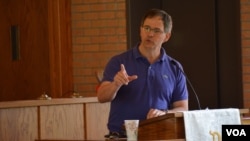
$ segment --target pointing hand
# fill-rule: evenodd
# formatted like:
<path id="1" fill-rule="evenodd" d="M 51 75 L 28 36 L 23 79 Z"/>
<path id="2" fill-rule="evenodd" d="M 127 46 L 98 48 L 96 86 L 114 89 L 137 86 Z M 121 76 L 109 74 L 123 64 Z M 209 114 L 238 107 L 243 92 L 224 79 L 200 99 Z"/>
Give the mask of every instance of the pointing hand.
<path id="1" fill-rule="evenodd" d="M 129 76 L 126 71 L 125 67 L 122 63 L 120 67 L 121 68 L 119 72 L 115 75 L 114 80 L 114 81 L 117 86 L 128 85 L 128 83 L 138 78 L 138 76 L 136 75 Z"/>

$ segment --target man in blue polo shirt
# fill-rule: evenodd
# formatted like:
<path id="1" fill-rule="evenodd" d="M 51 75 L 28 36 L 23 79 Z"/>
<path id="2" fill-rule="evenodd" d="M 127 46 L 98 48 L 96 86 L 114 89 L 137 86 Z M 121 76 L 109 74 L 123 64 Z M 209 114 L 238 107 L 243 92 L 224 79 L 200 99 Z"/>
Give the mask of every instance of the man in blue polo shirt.
<path id="1" fill-rule="evenodd" d="M 111 102 L 108 124 L 108 128 L 111 136 L 116 135 L 119 137 L 123 137 L 124 133 L 122 126 L 125 119 L 137 119 L 142 120 L 159 116 L 166 114 L 167 112 L 184 111 L 188 110 L 188 92 L 186 84 L 186 79 L 182 71 L 182 67 L 180 63 L 167 55 L 162 45 L 163 43 L 168 41 L 171 35 L 172 25 L 172 21 L 171 16 L 164 11 L 159 9 L 152 9 L 142 18 L 140 29 L 140 34 L 141 40 L 139 44 L 127 51 L 111 58 L 106 67 L 105 67 L 103 79 L 101 84 L 97 91 L 97 95 L 99 102 Z"/>

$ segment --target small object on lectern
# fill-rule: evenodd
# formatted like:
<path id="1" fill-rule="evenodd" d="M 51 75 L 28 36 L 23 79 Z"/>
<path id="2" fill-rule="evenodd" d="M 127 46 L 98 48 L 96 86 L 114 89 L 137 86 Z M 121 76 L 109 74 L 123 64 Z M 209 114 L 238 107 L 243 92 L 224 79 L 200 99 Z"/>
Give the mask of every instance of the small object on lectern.
<path id="1" fill-rule="evenodd" d="M 38 100 L 51 100 L 51 96 L 50 98 L 45 92 L 39 97 L 38 96 Z"/>
<path id="2" fill-rule="evenodd" d="M 72 92 L 74 93 L 70 96 L 73 98 L 81 98 L 84 97 L 77 92 Z"/>

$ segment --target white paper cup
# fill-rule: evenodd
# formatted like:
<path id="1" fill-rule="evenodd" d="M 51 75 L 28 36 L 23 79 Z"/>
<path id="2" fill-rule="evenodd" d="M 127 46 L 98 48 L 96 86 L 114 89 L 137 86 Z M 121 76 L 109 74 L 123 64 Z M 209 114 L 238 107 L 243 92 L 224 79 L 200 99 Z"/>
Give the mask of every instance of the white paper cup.
<path id="1" fill-rule="evenodd" d="M 124 123 L 125 121 L 125 126 L 126 130 L 127 140 L 131 140 L 129 141 L 135 140 L 133 141 L 137 140 L 138 136 L 138 132 L 139 120 L 125 120 Z"/>

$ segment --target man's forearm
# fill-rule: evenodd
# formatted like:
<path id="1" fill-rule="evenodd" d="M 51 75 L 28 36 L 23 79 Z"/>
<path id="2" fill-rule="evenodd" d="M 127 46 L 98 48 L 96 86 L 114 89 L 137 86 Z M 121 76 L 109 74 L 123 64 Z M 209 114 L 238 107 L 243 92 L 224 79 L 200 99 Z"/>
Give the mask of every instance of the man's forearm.
<path id="1" fill-rule="evenodd" d="M 115 82 L 103 82 L 99 88 L 98 87 L 97 93 L 98 101 L 102 103 L 106 102 L 110 102 L 111 101 L 115 98 L 116 94 L 120 87 L 121 86 L 116 85 Z"/>

